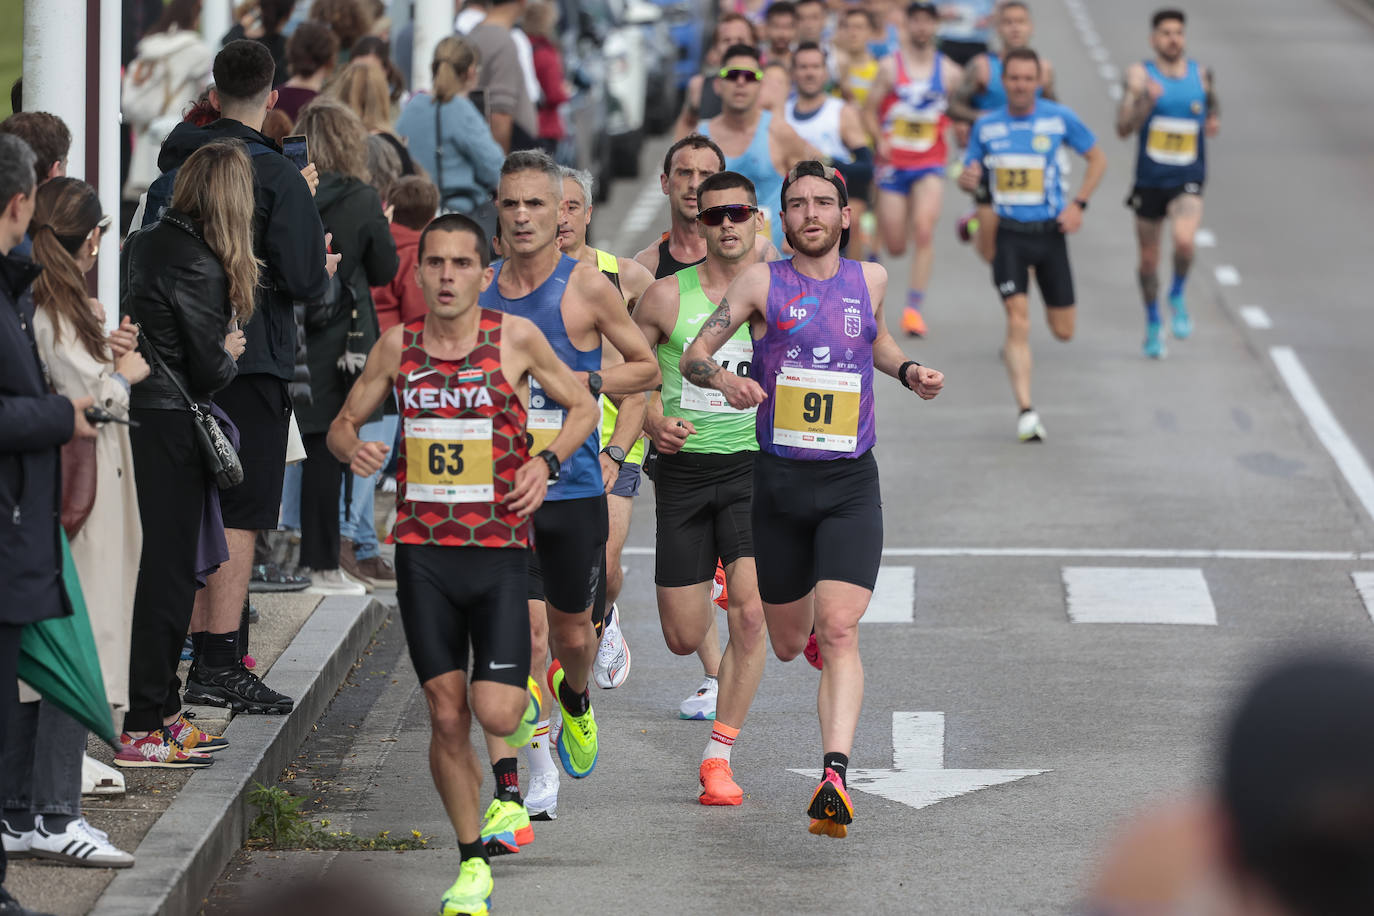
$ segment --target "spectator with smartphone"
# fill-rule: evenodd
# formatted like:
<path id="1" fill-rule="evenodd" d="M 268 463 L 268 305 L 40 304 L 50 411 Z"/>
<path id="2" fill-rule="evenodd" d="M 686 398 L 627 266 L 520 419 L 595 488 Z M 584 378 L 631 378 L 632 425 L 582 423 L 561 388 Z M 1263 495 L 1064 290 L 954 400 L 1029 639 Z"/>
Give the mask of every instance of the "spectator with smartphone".
<path id="1" fill-rule="evenodd" d="M 86 277 L 93 268 L 113 219 L 103 215 L 96 191 L 83 181 L 59 176 L 38 187 L 32 227 L 34 261 L 44 268 L 32 286 L 36 308 L 33 325 L 38 351 L 55 392 L 70 398 L 91 397 L 96 407 L 121 420 L 128 417 L 130 387 L 149 376 L 148 365 L 132 346 L 136 331 L 126 322 L 120 333 L 107 338 L 102 304 L 86 295 Z M 129 867 L 135 858 L 92 829 L 81 813 L 82 768 L 87 739 L 86 727 L 24 686 L 19 701 L 11 710 L 13 732 L 3 747 L 4 785 L 4 841 L 9 853 L 36 853 L 66 865 L 84 867 Z M 127 428 L 112 422 L 98 427 L 98 435 L 88 453 L 63 457 L 94 484 L 94 498 L 83 518 L 64 519 L 98 654 L 107 699 L 116 711 L 127 706 L 132 609 L 142 541 L 131 446 Z"/>

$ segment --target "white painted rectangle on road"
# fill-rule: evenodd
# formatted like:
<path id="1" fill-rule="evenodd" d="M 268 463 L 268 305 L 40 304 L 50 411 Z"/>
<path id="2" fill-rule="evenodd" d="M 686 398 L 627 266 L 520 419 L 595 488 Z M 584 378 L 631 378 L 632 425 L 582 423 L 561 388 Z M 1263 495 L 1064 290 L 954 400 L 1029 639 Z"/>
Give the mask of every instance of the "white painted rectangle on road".
<path id="1" fill-rule="evenodd" d="M 1370 616 L 1374 620 L 1374 572 L 1352 572 L 1351 577 Z"/>
<path id="2" fill-rule="evenodd" d="M 1207 228 L 1203 227 L 1196 230 L 1194 241 L 1197 247 L 1211 248 L 1216 246 L 1217 241 L 1214 232 Z"/>
<path id="3" fill-rule="evenodd" d="M 1273 328 L 1272 321 L 1263 308 L 1256 305 L 1246 305 L 1240 307 L 1239 312 L 1241 317 L 1249 327 L 1261 330 L 1268 330 Z"/>
<path id="4" fill-rule="evenodd" d="M 1294 399 L 1307 417 L 1319 440 L 1331 455 L 1347 482 L 1370 516 L 1374 518 L 1374 474 L 1361 453 L 1339 423 L 1291 347 L 1271 347 L 1271 357 Z"/>
<path id="5" fill-rule="evenodd" d="M 861 619 L 861 623 L 909 623 L 913 622 L 915 591 L 915 569 L 910 566 L 882 566 L 879 570 L 876 584 L 868 609 Z"/>
<path id="6" fill-rule="evenodd" d="M 1217 625 L 1216 613 L 1202 570 L 1197 568 L 1087 567 L 1062 567 L 1068 615 L 1075 623 Z"/>
<path id="7" fill-rule="evenodd" d="M 1240 273 L 1234 266 L 1228 265 L 1221 265 L 1216 267 L 1214 272 L 1217 282 L 1223 286 L 1237 286 L 1240 282 Z"/>

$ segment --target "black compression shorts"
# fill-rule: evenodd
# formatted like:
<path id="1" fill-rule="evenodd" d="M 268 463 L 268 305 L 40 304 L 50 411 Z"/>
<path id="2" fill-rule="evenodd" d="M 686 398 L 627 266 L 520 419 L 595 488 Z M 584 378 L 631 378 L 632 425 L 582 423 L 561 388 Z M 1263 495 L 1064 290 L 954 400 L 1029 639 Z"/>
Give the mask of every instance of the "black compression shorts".
<path id="1" fill-rule="evenodd" d="M 412 661 L 421 683 L 454 670 L 467 670 L 470 642 L 473 658 L 471 681 L 487 680 L 524 688 L 527 682 L 531 651 L 528 614 L 526 602 L 527 554 L 525 550 L 397 544 L 395 558 L 398 606 Z"/>
<path id="2" fill-rule="evenodd" d="M 530 601 L 544 601 L 561 612 L 578 614 L 595 605 L 609 531 L 606 497 L 602 495 L 569 500 L 545 501 L 533 516 L 534 550 L 530 558 L 527 594 Z"/>
<path id="3" fill-rule="evenodd" d="M 873 590 L 882 556 L 883 524 L 877 462 L 871 450 L 856 458 L 816 461 L 786 459 L 762 453 L 755 456 L 752 519 L 761 600 L 770 604 L 783 604 L 805 597 L 820 580 L 835 580 Z"/>
<path id="4" fill-rule="evenodd" d="M 655 486 L 657 529 L 655 584 L 666 588 L 683 587 L 713 580 L 718 557 L 726 566 L 742 557 L 754 556 L 750 509 L 752 501 L 755 451 L 724 454 L 682 453 L 658 456 Z"/>
<path id="5" fill-rule="evenodd" d="M 236 486 L 220 491 L 219 496 L 225 528 L 257 531 L 276 529 L 280 515 L 291 402 L 286 382 L 267 374 L 240 375 L 214 396 L 214 402 L 232 419 L 240 434 L 239 454 L 244 470 L 244 480 Z"/>
<path id="6" fill-rule="evenodd" d="M 1182 185 L 1167 187 L 1134 187 L 1125 203 L 1141 220 L 1158 221 L 1165 218 L 1170 204 L 1178 197 L 1187 194 L 1202 196 L 1204 186 L 1200 183 L 1189 183 Z"/>
<path id="7" fill-rule="evenodd" d="M 1030 233 L 1014 231 L 1020 225 L 1008 220 L 1000 220 L 996 237 L 996 248 L 992 264 L 993 281 L 1003 299 L 1029 291 L 1029 271 L 1033 268 L 1045 305 L 1052 308 L 1075 305 L 1075 294 L 1065 235 L 1054 226 L 1043 232 Z"/>

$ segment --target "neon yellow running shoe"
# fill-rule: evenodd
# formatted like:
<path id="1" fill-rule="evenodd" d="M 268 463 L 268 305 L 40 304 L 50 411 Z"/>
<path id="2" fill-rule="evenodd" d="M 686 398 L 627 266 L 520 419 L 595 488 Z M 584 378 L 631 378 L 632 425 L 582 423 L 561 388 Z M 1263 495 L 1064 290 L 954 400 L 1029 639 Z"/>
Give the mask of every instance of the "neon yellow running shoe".
<path id="1" fill-rule="evenodd" d="M 559 688 L 565 678 L 565 673 L 556 659 L 548 675 L 550 687 L 559 704 L 564 722 L 557 741 L 558 754 L 564 769 L 571 777 L 580 779 L 589 776 L 596 764 L 599 752 L 596 721 L 590 705 L 582 716 L 574 715 L 565 707 L 559 694 Z"/>
<path id="2" fill-rule="evenodd" d="M 538 683 L 533 677 L 528 677 L 529 704 L 525 714 L 517 730 L 503 739 L 508 745 L 514 748 L 522 747 L 529 743 L 533 735 L 536 725 L 542 718 L 543 701 L 542 696 L 542 691 Z"/>
<path id="3" fill-rule="evenodd" d="M 486 812 L 481 830 L 481 839 L 489 855 L 501 855 L 519 852 L 520 847 L 533 842 L 534 834 L 528 813 L 524 805 L 516 802 L 493 799 Z"/>
<path id="4" fill-rule="evenodd" d="M 480 857 L 463 860 L 458 878 L 442 897 L 440 916 L 489 916 L 493 882 L 489 863 Z"/>

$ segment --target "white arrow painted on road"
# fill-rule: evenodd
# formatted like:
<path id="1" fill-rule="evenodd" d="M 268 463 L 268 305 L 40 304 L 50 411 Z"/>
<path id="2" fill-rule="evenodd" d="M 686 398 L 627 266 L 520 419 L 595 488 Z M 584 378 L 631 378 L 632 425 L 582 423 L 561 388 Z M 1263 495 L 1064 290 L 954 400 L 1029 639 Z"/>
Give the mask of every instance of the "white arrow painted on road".
<path id="1" fill-rule="evenodd" d="M 849 769 L 847 777 L 847 787 L 919 809 L 965 794 L 1049 772 L 1041 769 L 946 769 L 944 765 L 944 712 L 893 712 L 893 767 L 889 769 Z M 817 779 L 821 776 L 817 770 L 789 769 L 793 773 Z"/>

